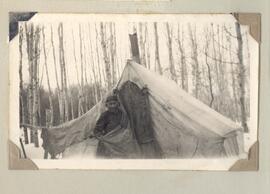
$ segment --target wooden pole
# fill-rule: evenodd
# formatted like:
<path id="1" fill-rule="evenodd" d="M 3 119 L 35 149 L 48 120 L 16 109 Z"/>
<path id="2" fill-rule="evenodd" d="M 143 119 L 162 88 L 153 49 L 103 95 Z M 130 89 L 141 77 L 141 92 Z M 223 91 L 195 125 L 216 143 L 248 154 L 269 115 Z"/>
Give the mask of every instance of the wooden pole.
<path id="1" fill-rule="evenodd" d="M 130 34 L 129 36 L 131 48 L 132 60 L 133 60 L 138 63 L 140 64 L 141 63 L 140 58 L 140 54 L 139 50 L 138 41 L 137 33 L 132 33 L 134 34 Z"/>

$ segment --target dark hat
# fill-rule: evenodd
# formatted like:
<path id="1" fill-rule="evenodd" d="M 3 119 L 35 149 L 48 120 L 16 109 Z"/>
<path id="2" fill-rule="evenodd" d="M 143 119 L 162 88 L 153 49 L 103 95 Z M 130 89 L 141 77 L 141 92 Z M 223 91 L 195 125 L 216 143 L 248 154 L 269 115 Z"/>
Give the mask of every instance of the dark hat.
<path id="1" fill-rule="evenodd" d="M 112 101 L 118 101 L 117 96 L 115 95 L 110 95 L 112 96 L 108 96 L 106 100 L 106 103 Z"/>

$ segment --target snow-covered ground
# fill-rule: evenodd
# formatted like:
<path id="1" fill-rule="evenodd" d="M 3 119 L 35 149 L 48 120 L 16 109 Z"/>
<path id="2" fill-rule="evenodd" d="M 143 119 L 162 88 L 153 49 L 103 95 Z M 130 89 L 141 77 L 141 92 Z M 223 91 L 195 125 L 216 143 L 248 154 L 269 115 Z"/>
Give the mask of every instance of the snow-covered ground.
<path id="1" fill-rule="evenodd" d="M 97 140 L 89 139 L 72 146 L 71 148 L 67 148 L 65 151 L 64 156 L 65 159 L 74 159 L 78 158 L 83 159 L 91 159 L 95 158 L 95 153 L 97 144 Z M 27 157 L 33 159 L 43 159 L 44 155 L 44 150 L 42 146 L 43 141 L 41 137 L 39 136 L 41 135 L 40 130 L 38 134 L 39 138 L 39 147 L 35 147 L 33 143 L 25 144 L 23 135 L 23 131 L 21 128 L 21 132 L 20 137 L 23 141 L 24 146 Z M 57 159 L 62 159 L 62 155 L 59 155 L 55 157 L 59 158 Z M 28 129 L 28 135 L 30 138 L 30 133 Z M 50 158 L 50 154 L 49 157 L 47 158 Z M 87 158 L 84 157 L 87 156 Z"/>
<path id="2" fill-rule="evenodd" d="M 39 134 L 39 147 L 35 147 L 33 143 L 26 144 L 24 143 L 23 130 L 21 130 L 21 134 L 20 137 L 23 141 L 26 154 L 28 158 L 34 159 L 39 158 L 39 159 L 43 158 L 44 154 L 44 150 L 41 145 L 42 145 L 43 142 L 41 137 L 40 136 L 41 134 L 39 130 L 38 136 Z M 28 137 L 30 137 L 30 133 L 28 129 Z"/>
<path id="3" fill-rule="evenodd" d="M 97 141 L 90 140 L 86 140 L 82 142 L 75 145 L 71 148 L 67 148 L 64 155 L 65 159 L 74 159 L 78 158 L 83 159 L 94 159 L 95 157 L 95 153 L 97 142 Z M 39 134 L 39 142 L 40 146 L 39 147 L 35 147 L 33 143 L 28 144 L 24 144 L 24 146 L 26 153 L 27 157 L 33 159 L 43 159 L 44 155 L 44 150 L 41 146 L 43 142 L 41 137 L 40 139 L 40 132 Z M 244 133 L 244 148 L 245 154 L 246 156 L 251 146 L 256 142 L 257 138 L 257 132 L 253 130 L 252 130 L 248 133 Z M 21 133 L 21 137 L 24 143 L 24 139 L 22 134 Z M 59 156 L 58 156 L 60 160 L 63 157 Z M 87 155 L 87 158 L 81 157 L 84 156 Z M 30 138 L 30 133 L 29 136 Z"/>

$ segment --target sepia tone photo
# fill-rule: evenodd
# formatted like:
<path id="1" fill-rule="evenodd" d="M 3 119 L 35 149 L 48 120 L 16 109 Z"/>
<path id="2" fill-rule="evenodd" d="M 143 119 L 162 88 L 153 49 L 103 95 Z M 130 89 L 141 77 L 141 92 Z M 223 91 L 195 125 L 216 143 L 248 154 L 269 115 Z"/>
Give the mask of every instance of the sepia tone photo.
<path id="1" fill-rule="evenodd" d="M 152 169 L 227 170 L 238 160 L 248 158 L 250 148 L 257 140 L 257 124 L 259 43 L 251 36 L 249 26 L 240 24 L 232 14 L 55 14 L 26 12 L 28 13 L 10 13 L 10 97 L 11 101 L 10 116 L 10 139 L 20 150 L 20 157 L 30 159 L 40 168 L 103 169 Z M 120 162 L 115 166 L 110 163 Z"/>

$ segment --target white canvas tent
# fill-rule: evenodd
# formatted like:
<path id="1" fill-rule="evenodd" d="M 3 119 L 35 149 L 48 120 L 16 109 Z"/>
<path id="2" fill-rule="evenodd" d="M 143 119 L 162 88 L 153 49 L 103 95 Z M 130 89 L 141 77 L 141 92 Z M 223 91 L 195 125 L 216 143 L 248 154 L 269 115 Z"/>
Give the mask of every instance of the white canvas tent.
<path id="1" fill-rule="evenodd" d="M 148 70 L 142 66 L 132 61 L 128 61 L 117 86 L 118 90 L 128 81 L 132 82 L 140 88 L 147 86 L 149 93 L 149 101 L 152 124 L 155 139 L 159 146 L 163 158 L 212 158 L 236 156 L 243 153 L 243 131 L 241 127 L 234 122 L 220 114 L 182 90 L 176 83 L 166 78 Z M 92 132 L 99 116 L 105 109 L 103 100 L 82 116 L 60 126 L 48 129 L 49 145 L 49 151 L 56 154 L 63 153 L 63 158 L 94 158 L 98 141 L 95 139 L 86 139 Z"/>

